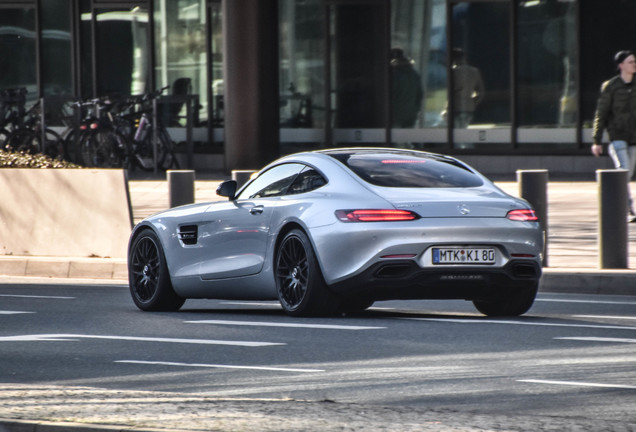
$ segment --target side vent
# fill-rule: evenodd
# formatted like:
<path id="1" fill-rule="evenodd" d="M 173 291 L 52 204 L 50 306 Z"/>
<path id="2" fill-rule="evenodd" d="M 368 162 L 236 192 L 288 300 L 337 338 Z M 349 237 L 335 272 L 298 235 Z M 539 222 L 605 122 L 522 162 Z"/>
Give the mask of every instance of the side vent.
<path id="1" fill-rule="evenodd" d="M 198 238 L 198 225 L 187 225 L 179 227 L 178 232 L 179 239 L 186 245 L 196 245 Z"/>

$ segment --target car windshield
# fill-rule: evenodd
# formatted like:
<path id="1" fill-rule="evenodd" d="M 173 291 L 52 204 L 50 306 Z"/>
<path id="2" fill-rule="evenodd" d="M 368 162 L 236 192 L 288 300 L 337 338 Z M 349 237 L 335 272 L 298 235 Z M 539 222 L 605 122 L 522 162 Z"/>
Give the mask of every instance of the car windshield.
<path id="1" fill-rule="evenodd" d="M 335 152 L 329 154 L 351 169 L 356 174 L 365 181 L 371 184 L 384 187 L 415 188 L 452 188 L 475 187 L 483 185 L 482 179 L 474 173 L 451 159 L 425 154 L 395 152 L 372 152 L 367 153 L 345 152 Z"/>

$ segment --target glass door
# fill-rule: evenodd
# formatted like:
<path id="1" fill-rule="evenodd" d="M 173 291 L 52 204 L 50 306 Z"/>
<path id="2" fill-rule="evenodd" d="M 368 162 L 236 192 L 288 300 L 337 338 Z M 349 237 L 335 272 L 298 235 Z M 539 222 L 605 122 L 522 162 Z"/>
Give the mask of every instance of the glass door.
<path id="1" fill-rule="evenodd" d="M 494 1 L 464 2 L 452 3 L 449 9 L 450 35 L 449 71 L 450 85 L 448 109 L 446 115 L 451 129 L 454 148 L 487 150 L 509 148 L 511 143 L 512 106 L 513 94 L 511 90 L 511 9 L 510 2 Z"/>
<path id="2" fill-rule="evenodd" d="M 4 6 L 0 4 L 0 72 L 0 90 L 23 88 L 27 91 L 26 97 L 29 102 L 35 101 L 38 97 L 36 50 L 37 41 L 36 34 L 36 23 L 35 8 L 28 5 L 20 6 L 16 5 Z"/>
<path id="3" fill-rule="evenodd" d="M 328 60 L 327 77 L 329 92 L 327 130 L 327 144 L 333 146 L 368 144 L 383 144 L 387 142 L 388 96 L 389 72 L 388 51 L 389 5 L 387 1 L 378 1 L 361 2 L 351 1 L 343 2 L 335 1 L 328 4 Z"/>
<path id="4" fill-rule="evenodd" d="M 92 90 L 84 86 L 83 96 L 87 96 L 87 92 L 95 96 L 141 94 L 153 88 L 150 66 L 151 62 L 149 20 L 149 12 L 146 2 L 140 2 L 121 7 L 116 7 L 105 4 L 93 4 L 90 10 L 83 9 L 88 5 L 83 2 L 81 37 L 82 41 L 93 41 L 92 45 L 82 43 L 82 63 L 83 75 L 93 71 Z M 95 38 L 90 38 L 91 33 Z"/>

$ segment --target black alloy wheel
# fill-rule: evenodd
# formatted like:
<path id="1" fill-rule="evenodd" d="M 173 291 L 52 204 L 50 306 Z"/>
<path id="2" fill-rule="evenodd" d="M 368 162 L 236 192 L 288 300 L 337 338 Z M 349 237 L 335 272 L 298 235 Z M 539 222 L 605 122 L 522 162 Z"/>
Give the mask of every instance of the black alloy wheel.
<path id="1" fill-rule="evenodd" d="M 139 309 L 146 311 L 177 311 L 186 301 L 175 293 L 172 286 L 162 247 L 156 234 L 148 228 L 135 238 L 131 247 L 128 263 L 129 269 L 129 287 L 134 302 Z"/>
<path id="2" fill-rule="evenodd" d="M 298 229 L 293 229 L 285 235 L 277 250 L 275 262 L 275 273 L 278 297 L 283 308 L 286 313 L 293 316 L 311 316 L 330 315 L 336 312 L 339 305 L 338 299 L 327 287 L 311 244 L 306 234 Z"/>

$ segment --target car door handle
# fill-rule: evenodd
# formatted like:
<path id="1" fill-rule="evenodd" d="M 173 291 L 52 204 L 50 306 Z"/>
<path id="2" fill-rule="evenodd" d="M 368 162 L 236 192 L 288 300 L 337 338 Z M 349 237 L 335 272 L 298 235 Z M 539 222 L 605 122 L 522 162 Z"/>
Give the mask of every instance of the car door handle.
<path id="1" fill-rule="evenodd" d="M 261 214 L 263 213 L 264 209 L 264 207 L 262 206 L 256 206 L 251 209 L 250 210 L 250 214 L 256 215 Z"/>

